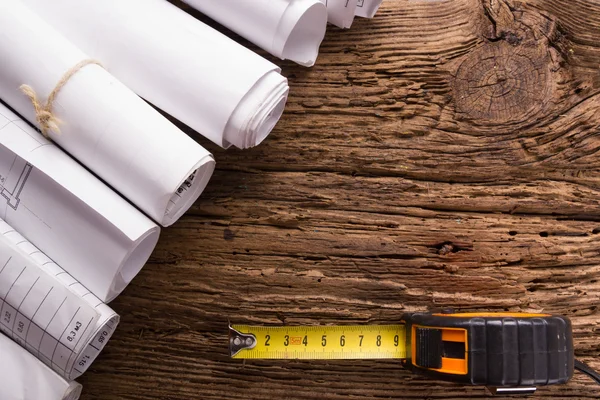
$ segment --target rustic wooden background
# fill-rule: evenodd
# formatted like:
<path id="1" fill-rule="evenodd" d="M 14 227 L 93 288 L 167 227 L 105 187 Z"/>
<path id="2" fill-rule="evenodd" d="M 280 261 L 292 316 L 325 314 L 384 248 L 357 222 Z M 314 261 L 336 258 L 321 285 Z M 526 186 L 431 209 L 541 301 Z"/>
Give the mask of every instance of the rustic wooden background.
<path id="1" fill-rule="evenodd" d="M 112 305 L 122 316 L 121 326 L 103 354 L 81 381 L 85 386 L 84 399 L 176 400 L 214 399 L 481 398 L 488 396 L 483 388 L 467 388 L 412 376 L 393 361 L 330 362 L 316 361 L 232 361 L 227 354 L 227 322 L 265 324 L 391 323 L 404 312 L 446 307 L 467 311 L 542 311 L 568 315 L 574 323 L 577 356 L 600 369 L 599 311 L 600 275 L 600 4 L 598 0 L 534 0 L 521 3 L 511 0 L 386 0 L 375 20 L 357 20 L 350 31 L 330 28 L 316 66 L 308 70 L 285 62 L 282 69 L 292 85 L 289 104 L 282 120 L 266 143 L 251 151 L 221 150 L 203 141 L 218 159 L 218 170 L 204 195 L 185 218 L 163 233 L 162 241 L 146 268 Z M 578 373 L 569 385 L 539 389 L 538 398 L 599 398 L 600 388 Z"/>

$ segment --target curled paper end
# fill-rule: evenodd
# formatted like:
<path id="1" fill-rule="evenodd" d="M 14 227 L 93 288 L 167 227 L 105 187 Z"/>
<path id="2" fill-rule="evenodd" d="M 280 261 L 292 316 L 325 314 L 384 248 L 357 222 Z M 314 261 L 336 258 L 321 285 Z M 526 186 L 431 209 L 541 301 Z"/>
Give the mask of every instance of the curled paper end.
<path id="1" fill-rule="evenodd" d="M 359 17 L 368 18 L 373 18 L 377 12 L 383 1 L 384 0 L 359 0 L 358 7 L 357 7 L 355 15 Z"/>
<path id="2" fill-rule="evenodd" d="M 281 117 L 284 111 L 287 100 L 287 90 L 285 94 L 281 93 L 275 99 L 272 108 L 265 110 L 266 115 L 263 116 L 261 121 L 258 125 L 252 139 L 248 142 L 250 148 L 258 145 L 264 141 L 272 131 Z"/>
<path id="3" fill-rule="evenodd" d="M 199 197 L 206 187 L 215 169 L 215 161 L 213 157 L 209 155 L 198 162 L 194 169 L 180 185 L 171 198 L 165 212 L 164 217 L 160 222 L 162 226 L 167 227 L 174 223 L 188 210 Z"/>
<path id="4" fill-rule="evenodd" d="M 69 387 L 67 391 L 63 400 L 78 400 L 80 397 L 83 389 L 82 385 L 74 381 L 69 383 Z"/>
<path id="5" fill-rule="evenodd" d="M 338 26 L 337 24 L 337 26 L 344 29 L 350 29 L 354 20 L 354 15 L 346 17 Z"/>
<path id="6" fill-rule="evenodd" d="M 123 262 L 114 278 L 108 293 L 103 293 L 100 297 L 105 299 L 104 301 L 108 303 L 116 298 L 126 287 L 141 270 L 148 260 L 157 244 L 160 234 L 160 228 L 157 226 L 149 230 L 136 241 L 128 255 L 124 257 Z"/>
<path id="7" fill-rule="evenodd" d="M 74 370 L 75 374 L 72 373 L 69 378 L 76 379 L 91 366 L 104 348 L 112 336 L 120 320 L 119 315 L 114 315 L 111 319 L 105 322 L 105 323 L 98 327 L 98 330 L 92 340 L 85 346 L 83 351 L 76 358 L 75 362 L 78 367 L 84 369 L 79 372 Z M 85 367 L 81 366 L 84 363 Z"/>
<path id="8" fill-rule="evenodd" d="M 323 3 L 310 1 L 295 1 L 287 8 L 282 21 L 279 27 L 292 26 L 291 31 L 286 35 L 287 39 L 279 56 L 283 59 L 288 59 L 307 67 L 313 66 L 317 58 L 320 46 L 325 36 L 327 24 L 327 9 Z"/>
<path id="9" fill-rule="evenodd" d="M 241 149 L 250 148 L 256 146 L 266 139 L 282 116 L 287 100 L 289 89 L 287 79 L 280 75 L 278 71 L 272 70 L 262 77 L 239 103 L 227 124 L 224 137 L 227 143 Z"/>
<path id="10" fill-rule="evenodd" d="M 4 400 L 78 400 L 81 394 L 82 388 L 78 382 L 68 382 L 26 350 L 20 346 L 3 333 L 0 333 L 0 353 L 1 357 L 0 368 L 0 397 Z"/>
<path id="11" fill-rule="evenodd" d="M 328 13 L 328 22 L 340 28 L 346 29 L 350 28 L 353 23 L 359 0 L 319 0 L 323 3 L 326 4 Z"/>

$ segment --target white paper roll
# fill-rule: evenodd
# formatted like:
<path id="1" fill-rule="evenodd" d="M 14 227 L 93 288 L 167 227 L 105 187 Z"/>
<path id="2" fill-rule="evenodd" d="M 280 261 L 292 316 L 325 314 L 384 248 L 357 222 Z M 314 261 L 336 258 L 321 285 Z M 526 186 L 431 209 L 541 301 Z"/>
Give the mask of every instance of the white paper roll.
<path id="1" fill-rule="evenodd" d="M 358 0 L 358 2 L 355 14 L 357 16 L 367 18 L 373 18 L 377 12 L 383 0 Z"/>
<path id="2" fill-rule="evenodd" d="M 214 169 L 214 160 L 210 154 L 100 66 L 88 65 L 75 74 L 60 91 L 53 106 L 53 112 L 60 121 L 60 133 L 50 133 L 51 138 L 69 153 L 163 226 L 170 226 L 191 206 L 204 189 Z M 19 1 L 0 0 L 0 97 L 32 123 L 36 123 L 36 116 L 30 100 L 19 89 L 20 85 L 27 84 L 35 90 L 42 104 L 67 71 L 89 56 L 82 52 Z"/>
<path id="3" fill-rule="evenodd" d="M 72 275 L 104 302 L 114 299 L 143 267 L 157 243 L 160 231 L 159 227 L 124 200 L 3 105 L 0 104 L 0 216 Z"/>
<path id="4" fill-rule="evenodd" d="M 64 378 L 70 380 L 76 379 L 88 369 L 109 340 L 119 321 L 119 316 L 70 275 L 51 260 L 5 222 L 0 219 L 0 311 L 0 330 L 35 356 Z"/>
<path id="5" fill-rule="evenodd" d="M 326 33 L 327 17 L 327 8 L 318 0 L 184 0 L 185 2 L 279 58 L 292 60 L 304 66 L 313 66 L 317 57 L 320 45 Z"/>
<path id="6" fill-rule="evenodd" d="M 355 16 L 358 3 L 359 0 L 319 0 L 327 6 L 328 16 L 328 21 L 333 24 L 341 28 L 350 28 L 353 22 Z"/>
<path id="7" fill-rule="evenodd" d="M 78 400 L 81 394 L 82 386 L 76 382 L 68 382 L 61 377 L 2 333 L 0 333 L 0 399 L 5 400 Z"/>
<path id="8" fill-rule="evenodd" d="M 101 61 L 106 68 L 139 95 L 186 124 L 218 145 L 225 147 L 233 145 L 239 148 L 254 147 L 266 138 L 283 113 L 289 90 L 286 79 L 279 74 L 279 68 L 164 0 L 23 0 L 40 15 L 87 53 Z"/>

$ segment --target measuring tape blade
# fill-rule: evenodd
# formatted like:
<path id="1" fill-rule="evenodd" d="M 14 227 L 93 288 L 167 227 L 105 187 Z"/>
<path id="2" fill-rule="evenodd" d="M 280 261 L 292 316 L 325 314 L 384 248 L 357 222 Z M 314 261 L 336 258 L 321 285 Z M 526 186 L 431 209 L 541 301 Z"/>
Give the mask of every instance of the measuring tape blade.
<path id="1" fill-rule="evenodd" d="M 230 355 L 234 358 L 245 359 L 402 359 L 407 357 L 405 325 L 363 325 L 341 326 L 286 326 L 278 327 L 235 325 L 230 327 Z"/>

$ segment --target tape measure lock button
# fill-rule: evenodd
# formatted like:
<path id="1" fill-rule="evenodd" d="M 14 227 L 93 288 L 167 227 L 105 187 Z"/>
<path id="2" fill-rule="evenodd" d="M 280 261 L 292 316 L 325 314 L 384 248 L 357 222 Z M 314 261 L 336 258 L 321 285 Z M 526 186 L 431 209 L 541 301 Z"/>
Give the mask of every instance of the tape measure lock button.
<path id="1" fill-rule="evenodd" d="M 442 367 L 443 356 L 442 329 L 432 328 L 416 328 L 415 331 L 416 341 L 415 364 L 421 367 L 426 368 L 441 369 Z"/>

